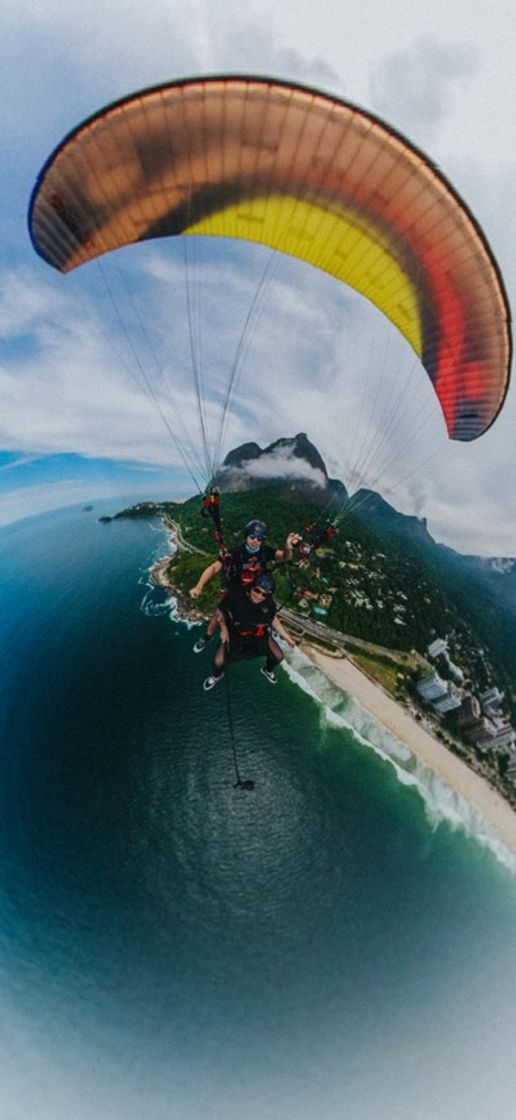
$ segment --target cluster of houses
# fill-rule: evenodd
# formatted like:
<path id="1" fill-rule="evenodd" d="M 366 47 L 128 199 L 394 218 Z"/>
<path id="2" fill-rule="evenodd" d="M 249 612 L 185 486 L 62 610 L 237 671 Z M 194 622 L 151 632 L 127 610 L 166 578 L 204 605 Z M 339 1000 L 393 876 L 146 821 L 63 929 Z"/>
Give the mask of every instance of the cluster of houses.
<path id="1" fill-rule="evenodd" d="M 461 669 L 453 663 L 449 657 L 446 639 L 436 639 L 427 649 L 428 657 L 434 661 L 438 658 L 445 658 L 450 679 L 445 680 L 435 671 L 419 680 L 416 686 L 419 696 L 440 715 L 453 711 L 457 711 L 457 723 L 464 739 L 482 751 L 487 751 L 497 748 L 509 749 L 511 753 L 510 772 L 516 774 L 516 734 L 506 715 L 504 707 L 504 695 L 496 687 L 492 687 L 477 696 L 464 689 L 464 675 Z"/>
<path id="2" fill-rule="evenodd" d="M 301 597 L 298 597 L 297 608 L 304 612 L 310 608 L 314 614 L 323 617 L 327 616 L 330 607 L 337 589 L 336 587 L 329 587 L 327 578 L 321 576 L 320 569 L 316 568 L 314 575 L 326 586 L 323 591 L 317 592 L 307 589 L 303 591 Z"/>
<path id="3" fill-rule="evenodd" d="M 368 557 L 368 573 L 369 583 L 375 588 L 375 596 L 372 600 L 363 586 L 363 573 L 364 569 L 363 550 L 357 542 L 346 541 L 342 544 L 348 549 L 348 559 L 338 561 L 338 567 L 342 570 L 346 569 L 346 596 L 348 600 L 355 608 L 359 608 L 369 611 L 389 609 L 393 612 L 394 623 L 399 626 L 407 626 L 404 616 L 407 612 L 408 596 L 400 590 L 396 591 L 396 596 L 393 601 L 392 591 L 389 585 L 389 577 L 386 572 L 382 570 L 382 562 L 388 558 L 381 552 L 372 553 Z M 355 572 L 359 575 L 350 574 Z"/>

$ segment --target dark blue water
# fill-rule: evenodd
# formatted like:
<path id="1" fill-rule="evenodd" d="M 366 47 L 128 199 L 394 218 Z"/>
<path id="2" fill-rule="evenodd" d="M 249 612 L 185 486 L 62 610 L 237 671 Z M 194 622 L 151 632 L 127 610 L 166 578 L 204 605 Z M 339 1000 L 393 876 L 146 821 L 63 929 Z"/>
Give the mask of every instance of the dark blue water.
<path id="1" fill-rule="evenodd" d="M 240 770 L 255 781 L 254 792 L 235 790 L 224 687 L 206 695 L 200 688 L 211 658 L 190 653 L 196 633 L 172 621 L 161 591 L 147 596 L 146 572 L 167 544 L 159 527 L 127 522 L 98 525 L 99 509 L 60 511 L 4 529 L 0 551 L 1 675 L 0 692 L 0 848 L 1 1120 L 138 1119 L 287 1120 L 321 1119 L 444 1120 L 512 1120 L 516 1078 L 512 1049 L 516 1030 L 516 879 L 487 849 L 445 822 L 433 827 L 417 790 L 399 783 L 396 772 L 282 673 L 274 690 L 251 663 L 233 667 L 231 689 Z"/>

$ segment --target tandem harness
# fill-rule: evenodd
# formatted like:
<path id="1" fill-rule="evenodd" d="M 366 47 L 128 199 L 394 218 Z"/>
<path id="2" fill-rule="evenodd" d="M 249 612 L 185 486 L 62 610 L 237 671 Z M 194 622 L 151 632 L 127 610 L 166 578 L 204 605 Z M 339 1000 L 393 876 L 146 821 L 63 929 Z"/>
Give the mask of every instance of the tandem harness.
<path id="1" fill-rule="evenodd" d="M 259 624 L 255 629 L 251 630 L 242 630 L 238 631 L 239 637 L 246 637 L 261 638 L 265 637 L 268 632 L 269 627 L 264 624 Z"/>
<path id="2" fill-rule="evenodd" d="M 214 526 L 214 538 L 217 543 L 219 550 L 218 558 L 223 568 L 223 591 L 231 582 L 233 565 L 231 554 L 223 539 L 220 504 L 220 489 L 215 487 L 202 497 L 202 516 L 211 518 Z M 337 528 L 333 522 L 329 521 L 317 528 L 317 522 L 304 528 L 304 535 L 296 547 L 298 558 L 294 566 L 299 572 L 308 567 L 314 554 L 325 541 L 329 542 L 335 539 L 337 535 Z M 279 608 L 280 609 L 293 597 L 298 597 L 302 591 L 295 584 L 288 564 L 287 573 L 290 586 L 290 592 Z M 242 574 L 241 583 L 245 586 L 253 582 L 256 573 L 249 571 L 246 579 L 246 573 Z M 256 634 L 252 636 L 263 637 L 263 633 Z"/>
<path id="3" fill-rule="evenodd" d="M 201 512 L 202 516 L 211 518 L 214 526 L 214 538 L 218 546 L 218 560 L 222 564 L 221 587 L 221 594 L 224 594 L 229 587 L 237 581 L 241 586 L 247 587 L 254 583 L 257 576 L 263 572 L 264 566 L 262 562 L 250 556 L 242 567 L 234 559 L 234 550 L 230 552 L 223 539 L 223 535 L 220 502 L 220 492 L 219 488 L 214 488 L 202 497 L 202 505 Z"/>

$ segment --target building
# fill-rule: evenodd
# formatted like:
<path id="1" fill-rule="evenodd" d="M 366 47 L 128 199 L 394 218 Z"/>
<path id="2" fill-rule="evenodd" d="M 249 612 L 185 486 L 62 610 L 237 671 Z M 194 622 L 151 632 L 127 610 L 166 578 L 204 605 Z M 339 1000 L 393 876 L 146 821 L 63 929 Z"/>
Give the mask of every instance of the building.
<path id="1" fill-rule="evenodd" d="M 482 717 L 481 707 L 477 698 L 473 695 L 468 693 L 462 700 L 461 709 L 458 721 L 459 726 L 465 733 L 481 724 Z"/>
<path id="2" fill-rule="evenodd" d="M 483 711 L 488 715 L 496 716 L 501 714 L 504 698 L 504 694 L 499 691 L 495 686 L 483 692 L 480 696 L 480 701 Z"/>
<path id="3" fill-rule="evenodd" d="M 462 697 L 453 683 L 445 681 L 441 678 L 437 672 L 434 673 L 417 682 L 416 688 L 420 696 L 433 707 L 434 711 L 441 715 L 462 707 Z"/>
<path id="4" fill-rule="evenodd" d="M 447 694 L 441 698 L 432 702 L 433 709 L 440 714 L 444 714 L 457 709 L 461 707 L 462 703 L 462 698 L 453 685 L 450 683 L 448 686 Z"/>
<path id="5" fill-rule="evenodd" d="M 504 719 L 492 719 L 486 718 L 484 722 L 486 726 L 484 733 L 479 735 L 475 740 L 475 745 L 482 750 L 488 750 L 503 747 L 507 747 L 512 750 L 515 746 L 516 736 L 514 730 L 510 724 Z"/>
<path id="6" fill-rule="evenodd" d="M 463 699 L 458 724 L 465 738 L 483 751 L 501 747 L 513 748 L 516 741 L 516 733 L 506 718 L 500 715 L 494 716 L 487 715 L 476 697 L 469 694 Z"/>
<path id="7" fill-rule="evenodd" d="M 416 688 L 421 698 L 430 703 L 443 698 L 448 694 L 448 683 L 441 678 L 437 672 L 435 672 L 417 682 Z"/>
<path id="8" fill-rule="evenodd" d="M 434 659 L 443 654 L 447 651 L 448 645 L 447 640 L 445 639 L 438 638 L 431 643 L 427 648 L 427 653 L 430 658 Z"/>

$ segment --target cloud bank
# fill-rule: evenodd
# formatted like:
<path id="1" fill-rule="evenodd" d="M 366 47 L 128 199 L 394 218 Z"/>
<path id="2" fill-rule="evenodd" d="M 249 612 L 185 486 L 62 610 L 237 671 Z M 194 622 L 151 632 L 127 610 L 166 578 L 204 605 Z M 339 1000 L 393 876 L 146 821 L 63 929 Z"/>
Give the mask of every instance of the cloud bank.
<path id="1" fill-rule="evenodd" d="M 371 91 L 372 101 L 377 111 L 414 139 L 417 137 L 428 141 L 434 138 L 443 122 L 452 111 L 457 86 L 466 79 L 471 79 L 477 74 L 480 64 L 480 58 L 477 52 L 469 46 L 451 43 L 425 36 L 417 39 L 410 49 L 397 51 L 386 55 L 380 60 L 371 75 Z"/>

